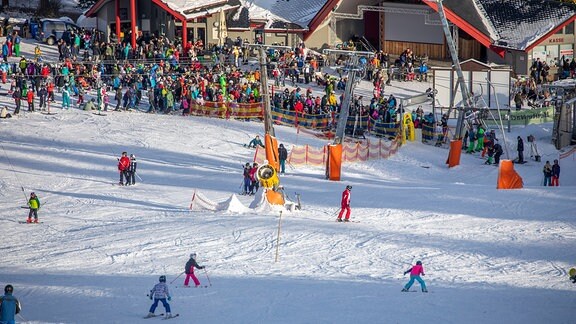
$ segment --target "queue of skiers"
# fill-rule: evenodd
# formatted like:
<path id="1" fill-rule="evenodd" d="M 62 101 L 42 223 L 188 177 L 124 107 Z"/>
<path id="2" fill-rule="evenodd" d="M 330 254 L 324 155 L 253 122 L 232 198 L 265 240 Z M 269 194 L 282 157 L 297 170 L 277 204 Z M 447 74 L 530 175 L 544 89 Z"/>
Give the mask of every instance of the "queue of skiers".
<path id="1" fill-rule="evenodd" d="M 472 126 L 467 128 L 466 132 L 463 138 L 463 147 L 466 151 L 466 153 L 471 154 L 477 152 L 481 153 L 482 158 L 486 157 L 485 164 L 498 166 L 500 161 L 501 156 L 503 153 L 503 147 L 499 143 L 494 130 L 486 131 L 483 125 L 478 125 L 475 130 Z"/>

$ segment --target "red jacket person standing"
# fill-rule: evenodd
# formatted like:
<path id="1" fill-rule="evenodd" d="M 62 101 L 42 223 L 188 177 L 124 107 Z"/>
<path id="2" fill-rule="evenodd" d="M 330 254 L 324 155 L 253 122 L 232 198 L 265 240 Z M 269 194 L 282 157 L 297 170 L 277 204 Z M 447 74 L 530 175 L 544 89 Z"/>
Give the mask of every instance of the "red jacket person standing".
<path id="1" fill-rule="evenodd" d="M 128 172 L 130 165 L 130 159 L 127 155 L 127 152 L 123 152 L 118 164 L 118 169 L 120 173 L 120 176 L 119 185 L 124 185 L 124 180 L 125 178 L 128 185 L 129 176 Z"/>
<path id="2" fill-rule="evenodd" d="M 352 186 L 348 185 L 347 185 L 345 190 L 343 191 L 342 195 L 341 206 L 341 210 L 337 219 L 338 223 L 342 221 L 342 217 L 345 211 L 346 211 L 346 213 L 344 221 L 347 222 L 349 221 L 351 211 L 350 204 L 351 192 Z"/>

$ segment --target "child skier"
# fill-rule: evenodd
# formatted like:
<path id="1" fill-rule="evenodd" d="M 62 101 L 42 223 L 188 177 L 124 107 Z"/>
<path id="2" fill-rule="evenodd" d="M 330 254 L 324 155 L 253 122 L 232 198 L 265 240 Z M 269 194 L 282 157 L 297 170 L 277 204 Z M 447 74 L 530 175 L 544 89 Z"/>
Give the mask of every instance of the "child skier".
<path id="1" fill-rule="evenodd" d="M 168 287 L 166 283 L 166 277 L 167 276 L 163 275 L 159 277 L 159 283 L 156 284 L 150 292 L 149 298 L 154 301 L 150 308 L 149 313 L 145 318 L 155 317 L 156 315 L 154 313 L 159 301 L 162 303 L 166 311 L 166 318 L 172 318 L 170 306 L 167 301 L 171 301 L 171 298 Z"/>
<path id="2" fill-rule="evenodd" d="M 194 272 L 194 268 L 200 269 L 204 269 L 204 266 L 199 266 L 195 259 L 196 259 L 196 253 L 192 253 L 191 255 L 190 253 L 190 258 L 186 264 L 185 267 L 186 279 L 185 277 L 184 285 L 185 287 L 189 287 L 189 281 L 191 277 L 195 285 L 195 287 L 199 287 L 200 283 L 198 279 L 195 275 Z"/>
<path id="3" fill-rule="evenodd" d="M 28 218 L 26 222 L 29 223 L 38 223 L 38 215 L 37 213 L 40 207 L 40 203 L 38 197 L 34 194 L 36 193 L 32 192 L 29 199 L 28 203 L 29 209 L 29 213 Z M 32 221 L 32 216 L 34 216 L 34 221 Z"/>
<path id="4" fill-rule="evenodd" d="M 424 276 L 424 270 L 421 261 L 417 261 L 415 265 L 406 271 L 405 270 L 404 275 L 410 273 L 410 279 L 409 281 L 402 290 L 402 292 L 408 292 L 415 280 L 419 282 L 421 286 L 422 292 L 427 292 L 427 289 L 425 283 L 421 277 L 420 276 L 420 275 Z"/>

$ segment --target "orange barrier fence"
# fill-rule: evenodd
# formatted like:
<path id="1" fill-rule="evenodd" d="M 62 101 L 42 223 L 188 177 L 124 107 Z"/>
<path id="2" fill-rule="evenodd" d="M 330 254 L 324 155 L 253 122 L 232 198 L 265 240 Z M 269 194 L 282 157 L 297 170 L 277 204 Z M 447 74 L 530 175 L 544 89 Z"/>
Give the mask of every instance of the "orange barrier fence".
<path id="1" fill-rule="evenodd" d="M 375 159 L 387 158 L 396 153 L 400 146 L 397 140 L 391 142 L 381 139 L 376 140 L 369 140 L 359 143 L 343 143 L 342 148 L 342 162 L 354 162 L 365 161 Z M 293 146 L 291 150 L 287 162 L 294 165 L 326 166 L 327 152 L 326 146 L 320 148 L 307 145 L 301 146 Z M 266 158 L 262 150 L 257 150 L 254 161 L 261 163 Z"/>

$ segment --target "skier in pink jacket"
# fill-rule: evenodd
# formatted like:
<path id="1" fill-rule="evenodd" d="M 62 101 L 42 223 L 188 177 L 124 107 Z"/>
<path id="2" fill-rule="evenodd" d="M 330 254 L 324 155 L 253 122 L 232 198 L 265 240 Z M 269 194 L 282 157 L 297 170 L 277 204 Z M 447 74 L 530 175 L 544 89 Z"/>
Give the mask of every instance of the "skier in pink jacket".
<path id="1" fill-rule="evenodd" d="M 420 275 L 424 276 L 424 269 L 421 261 L 417 261 L 415 265 L 406 271 L 405 270 L 404 275 L 410 273 L 410 279 L 409 281 L 402 290 L 402 292 L 408 292 L 415 280 L 419 282 L 421 286 L 422 292 L 428 292 L 424 281 L 420 276 Z"/>

